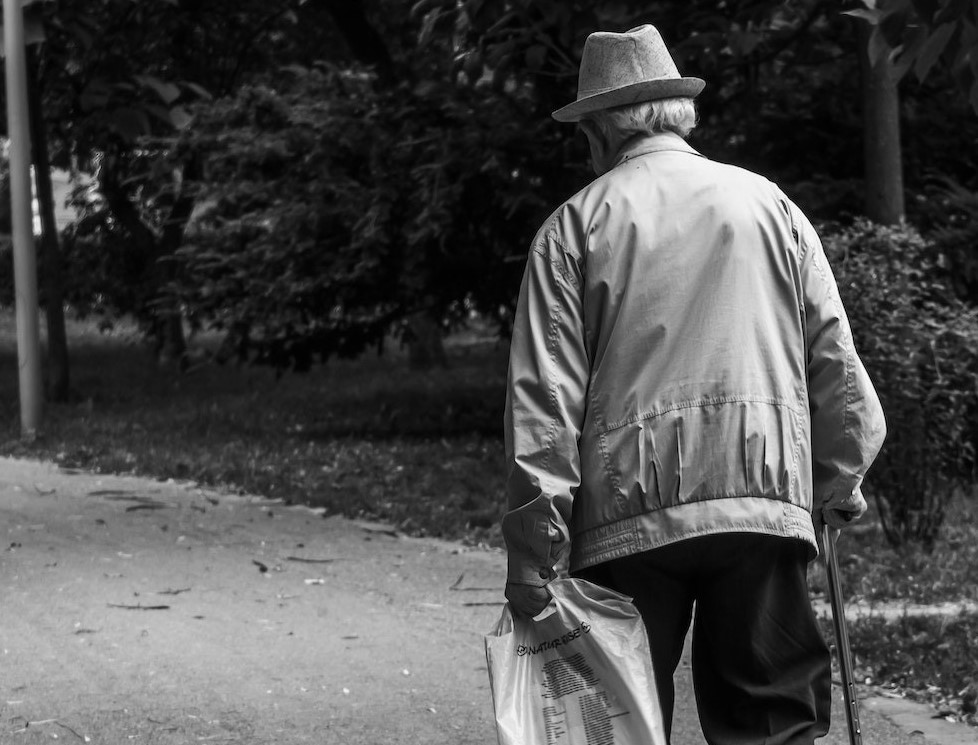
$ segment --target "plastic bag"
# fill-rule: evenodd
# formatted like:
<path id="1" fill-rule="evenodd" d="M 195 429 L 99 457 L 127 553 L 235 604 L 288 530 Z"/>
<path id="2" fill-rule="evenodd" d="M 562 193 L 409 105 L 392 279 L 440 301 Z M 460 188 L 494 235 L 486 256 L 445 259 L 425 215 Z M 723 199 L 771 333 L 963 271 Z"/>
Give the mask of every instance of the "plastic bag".
<path id="1" fill-rule="evenodd" d="M 499 744 L 508 745 L 667 745 L 645 626 L 630 598 L 600 586 L 580 579 L 553 580 L 547 587 L 554 599 L 545 611 L 533 619 L 514 617 L 507 603 L 495 628 L 484 638 Z"/>

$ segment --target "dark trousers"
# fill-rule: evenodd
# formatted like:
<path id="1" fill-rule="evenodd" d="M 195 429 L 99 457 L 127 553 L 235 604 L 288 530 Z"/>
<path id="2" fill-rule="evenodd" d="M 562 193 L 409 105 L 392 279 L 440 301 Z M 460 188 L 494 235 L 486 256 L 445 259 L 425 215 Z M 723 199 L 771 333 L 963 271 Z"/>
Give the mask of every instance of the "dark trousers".
<path id="1" fill-rule="evenodd" d="M 806 579 L 808 548 L 802 541 L 747 533 L 729 533 L 691 539 L 582 570 L 577 576 L 609 587 L 632 597 L 648 629 L 657 684 L 667 736 L 671 734 L 675 693 L 673 680 L 696 605 L 692 644 L 692 674 L 698 713 L 704 735 L 709 745 L 810 745 L 828 731 L 831 705 L 830 655 L 811 608 Z"/>

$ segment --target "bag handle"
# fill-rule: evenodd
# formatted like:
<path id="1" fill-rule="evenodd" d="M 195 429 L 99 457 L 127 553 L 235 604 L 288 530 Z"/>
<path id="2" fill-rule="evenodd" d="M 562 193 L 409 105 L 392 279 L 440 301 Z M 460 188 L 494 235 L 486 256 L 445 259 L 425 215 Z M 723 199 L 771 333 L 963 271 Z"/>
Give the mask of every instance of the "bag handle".
<path id="1" fill-rule="evenodd" d="M 636 615 L 637 611 L 632 603 L 633 598 L 606 587 L 580 578 L 565 578 L 552 580 L 546 587 L 551 597 L 551 601 L 543 611 L 532 619 L 535 622 L 543 620 L 558 611 L 558 606 L 592 607 L 606 615 L 630 617 Z"/>

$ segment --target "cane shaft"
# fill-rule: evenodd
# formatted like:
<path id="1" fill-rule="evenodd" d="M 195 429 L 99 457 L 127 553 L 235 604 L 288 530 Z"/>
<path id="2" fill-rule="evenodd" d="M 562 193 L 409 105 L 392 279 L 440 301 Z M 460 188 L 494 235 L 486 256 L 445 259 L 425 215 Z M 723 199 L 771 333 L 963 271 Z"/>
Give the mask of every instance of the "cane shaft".
<path id="1" fill-rule="evenodd" d="M 854 679 L 853 664 L 846 623 L 837 553 L 834 537 L 829 526 L 825 524 L 823 534 L 823 543 L 829 591 L 837 651 L 844 694 L 846 717 L 851 745 L 862 745 L 858 708 Z"/>

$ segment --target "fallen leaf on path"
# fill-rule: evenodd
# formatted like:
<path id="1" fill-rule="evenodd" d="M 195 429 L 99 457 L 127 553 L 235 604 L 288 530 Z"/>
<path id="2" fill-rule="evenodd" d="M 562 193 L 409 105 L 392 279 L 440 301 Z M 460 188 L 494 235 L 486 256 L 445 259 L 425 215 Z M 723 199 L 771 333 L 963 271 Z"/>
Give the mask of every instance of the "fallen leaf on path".
<path id="1" fill-rule="evenodd" d="M 260 573 L 264 573 L 268 572 L 268 566 L 261 562 L 257 560 L 252 560 L 252 563 L 258 567 Z"/>
<path id="2" fill-rule="evenodd" d="M 461 585 L 466 574 L 463 571 L 449 588 L 450 591 L 498 591 L 498 588 L 494 587 L 462 587 Z"/>
<path id="3" fill-rule="evenodd" d="M 150 503 L 148 502 L 134 505 L 127 507 L 125 511 L 128 512 L 132 512 L 142 510 L 157 510 L 166 508 L 170 505 L 158 502 L 154 502 Z"/>
<path id="4" fill-rule="evenodd" d="M 123 604 L 118 604 L 108 603 L 107 607 L 132 610 L 163 610 L 170 609 L 170 605 L 147 605 L 137 604 L 133 605 Z"/>
<path id="5" fill-rule="evenodd" d="M 396 527 L 379 524 L 364 524 L 360 526 L 362 530 L 368 533 L 371 533 L 387 535 L 394 537 L 399 537 L 400 534 Z"/>
<path id="6" fill-rule="evenodd" d="M 69 726 L 61 722 L 56 718 L 30 721 L 21 716 L 15 716 L 9 722 L 18 724 L 23 723 L 21 729 L 11 731 L 14 735 L 26 731 L 32 726 L 36 727 L 42 725 L 53 724 L 63 728 L 71 733 L 84 742 L 91 742 L 91 738 L 80 734 Z M 51 736 L 54 740 L 58 738 L 57 734 L 51 732 Z"/>
<path id="7" fill-rule="evenodd" d="M 157 509 L 170 506 L 168 504 L 160 501 L 153 497 L 124 492 L 109 492 L 101 495 L 107 500 L 114 501 L 123 501 L 134 502 L 138 505 L 147 505 L 146 507 L 138 506 L 127 508 L 127 511 L 134 509 Z"/>
<path id="8" fill-rule="evenodd" d="M 87 736 L 83 736 L 73 729 L 67 725 L 59 721 L 55 720 L 53 723 L 65 729 L 70 732 L 74 735 L 79 739 L 86 743 L 91 742 L 91 738 Z M 56 734 L 51 736 L 56 738 Z"/>

